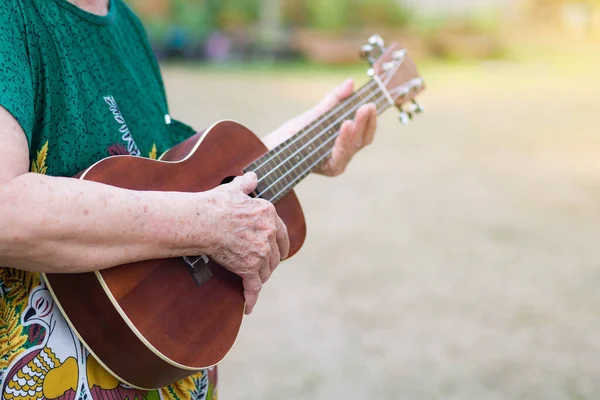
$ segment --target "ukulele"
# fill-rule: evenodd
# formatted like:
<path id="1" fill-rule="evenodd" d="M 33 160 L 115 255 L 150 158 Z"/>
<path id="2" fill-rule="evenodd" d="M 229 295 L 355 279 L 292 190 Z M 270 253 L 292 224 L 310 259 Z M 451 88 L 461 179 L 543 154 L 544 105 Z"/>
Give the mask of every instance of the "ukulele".
<path id="1" fill-rule="evenodd" d="M 47 286 L 62 313 L 78 338 L 105 369 L 122 382 L 140 389 L 161 388 L 220 362 L 232 347 L 240 329 L 245 306 L 241 279 L 205 256 L 144 261 L 95 272 L 76 274 L 42 274 Z M 381 38 L 375 34 L 361 50 L 361 57 L 370 62 L 369 81 L 351 96 L 270 152 L 255 134 L 237 122 L 221 121 L 167 151 L 159 161 L 131 156 L 116 156 L 103 159 L 80 174 L 78 178 L 134 190 L 197 192 L 210 190 L 248 171 L 254 171 L 260 180 L 254 196 L 271 201 L 288 229 L 291 247 L 290 256 L 299 251 L 305 239 L 306 227 L 302 210 L 293 188 L 330 155 L 343 120 L 353 118 L 359 107 L 368 103 L 375 103 L 379 114 L 391 107 L 400 109 L 400 121 L 406 125 L 414 115 L 422 111 L 414 97 L 424 89 L 424 83 L 413 62 L 397 43 L 385 48 Z"/>

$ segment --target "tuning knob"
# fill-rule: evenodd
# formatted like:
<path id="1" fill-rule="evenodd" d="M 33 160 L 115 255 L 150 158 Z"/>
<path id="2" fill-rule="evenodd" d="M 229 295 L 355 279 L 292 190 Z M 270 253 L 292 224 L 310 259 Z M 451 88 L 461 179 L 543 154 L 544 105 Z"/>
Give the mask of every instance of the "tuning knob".
<path id="1" fill-rule="evenodd" d="M 384 63 L 383 62 L 382 67 L 383 71 L 388 72 L 393 70 L 397 68 L 398 66 L 397 62 L 393 61 L 388 62 Z"/>
<path id="2" fill-rule="evenodd" d="M 379 35 L 375 34 L 369 38 L 368 43 L 373 46 L 376 46 L 383 51 L 384 49 L 385 44 L 383 39 Z"/>
<path id="3" fill-rule="evenodd" d="M 418 91 L 419 91 L 423 89 L 424 83 L 422 78 L 418 78 L 418 79 L 413 80 L 412 87 L 413 90 Z"/>
<path id="4" fill-rule="evenodd" d="M 412 114 L 410 112 L 402 111 L 401 111 L 399 115 L 399 120 L 402 125 L 408 125 L 410 122 L 412 118 Z"/>
<path id="5" fill-rule="evenodd" d="M 372 65 L 373 65 L 375 60 L 374 59 L 372 54 L 374 50 L 374 49 L 373 45 L 367 44 L 362 47 L 359 53 L 361 59 L 367 61 Z"/>
<path id="6" fill-rule="evenodd" d="M 393 58 L 397 61 L 404 61 L 408 51 L 406 49 L 402 49 L 394 52 L 393 53 Z"/>
<path id="7" fill-rule="evenodd" d="M 424 112 L 424 110 L 422 106 L 414 100 L 413 100 L 410 106 L 410 112 L 416 114 L 420 114 Z"/>

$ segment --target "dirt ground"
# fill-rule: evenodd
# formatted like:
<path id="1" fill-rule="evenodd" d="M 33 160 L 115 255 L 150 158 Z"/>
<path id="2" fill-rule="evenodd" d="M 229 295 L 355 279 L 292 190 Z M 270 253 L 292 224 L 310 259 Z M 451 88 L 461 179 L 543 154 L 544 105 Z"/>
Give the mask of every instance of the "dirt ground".
<path id="1" fill-rule="evenodd" d="M 311 176 L 297 188 L 305 210 L 309 232 L 305 247 L 295 258 L 283 264 L 265 288 L 253 316 L 246 319 L 237 344 L 221 366 L 220 389 L 221 399 L 459 399 L 464 400 L 499 399 L 600 399 L 600 185 L 599 78 L 587 68 L 559 71 L 548 65 L 519 66 L 506 63 L 466 67 L 430 67 L 422 71 L 430 87 L 422 99 L 428 111 L 407 128 L 399 124 L 392 110 L 382 116 L 375 144 L 357 157 L 345 175 L 337 180 Z M 164 72 L 174 116 L 201 129 L 222 118 L 237 119 L 262 135 L 308 107 L 343 78 L 343 74 L 239 72 L 169 68 Z"/>

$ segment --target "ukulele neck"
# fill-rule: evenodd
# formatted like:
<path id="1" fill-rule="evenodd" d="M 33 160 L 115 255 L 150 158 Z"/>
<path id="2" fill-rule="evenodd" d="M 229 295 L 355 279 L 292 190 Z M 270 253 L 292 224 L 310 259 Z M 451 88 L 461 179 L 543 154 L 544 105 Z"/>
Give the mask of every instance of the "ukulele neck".
<path id="1" fill-rule="evenodd" d="M 296 134 L 248 166 L 245 171 L 253 171 L 258 175 L 257 197 L 276 203 L 292 190 L 299 183 L 322 164 L 331 154 L 336 139 L 339 134 L 342 123 L 346 120 L 353 119 L 359 108 L 365 104 L 374 103 L 377 107 L 378 115 L 390 107 L 390 102 L 381 87 L 375 80 L 371 80 L 343 102 L 311 123 Z"/>

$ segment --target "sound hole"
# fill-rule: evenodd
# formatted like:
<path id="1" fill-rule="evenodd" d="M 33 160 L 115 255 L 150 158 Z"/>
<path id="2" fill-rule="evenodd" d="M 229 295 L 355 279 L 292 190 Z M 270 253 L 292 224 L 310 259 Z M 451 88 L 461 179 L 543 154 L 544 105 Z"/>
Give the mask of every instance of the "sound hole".
<path id="1" fill-rule="evenodd" d="M 231 182 L 236 178 L 232 176 L 229 177 L 227 177 L 222 180 L 221 185 L 227 184 Z M 259 197 L 258 196 L 258 192 L 256 191 L 248 195 L 253 198 Z M 248 171 L 243 171 L 246 172 Z"/>
<path id="2" fill-rule="evenodd" d="M 222 180 L 221 185 L 223 185 L 231 182 L 236 178 L 232 176 L 231 176 L 229 177 L 227 177 Z"/>

